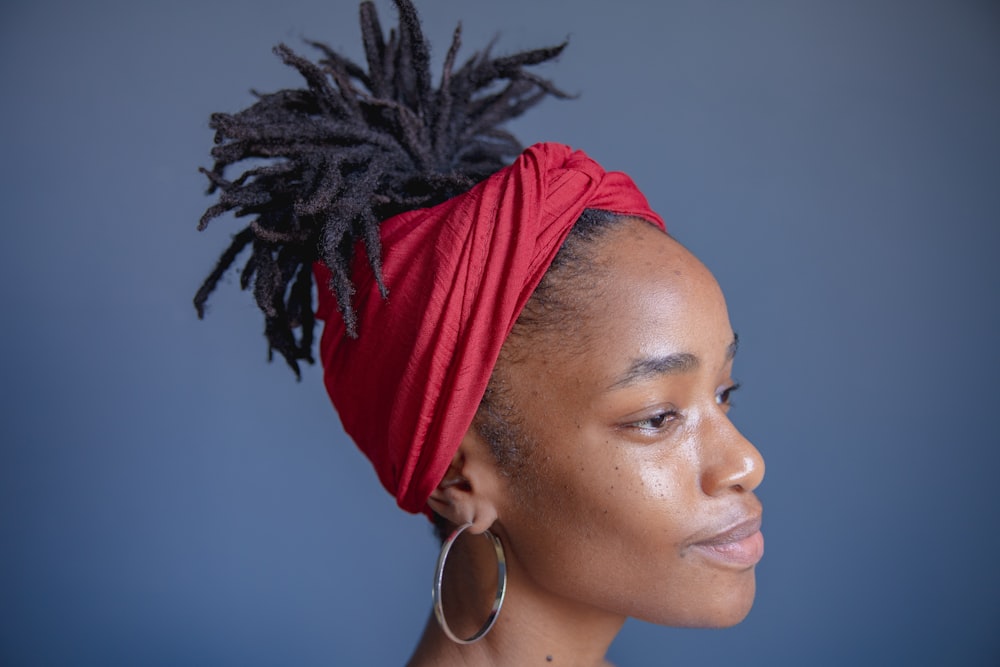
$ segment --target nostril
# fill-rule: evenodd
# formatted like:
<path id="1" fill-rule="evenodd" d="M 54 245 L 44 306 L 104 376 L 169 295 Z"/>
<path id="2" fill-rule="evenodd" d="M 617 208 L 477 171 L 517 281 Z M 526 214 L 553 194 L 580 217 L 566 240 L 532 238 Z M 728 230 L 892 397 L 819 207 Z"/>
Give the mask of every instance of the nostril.
<path id="1" fill-rule="evenodd" d="M 739 493 L 752 492 L 761 482 L 763 475 L 763 461 L 759 454 L 747 441 L 743 440 L 745 447 L 749 447 L 752 451 L 748 453 L 745 448 L 728 446 L 723 448 L 722 455 L 703 472 L 703 489 L 707 495 L 717 495 L 722 493 L 734 491 Z"/>

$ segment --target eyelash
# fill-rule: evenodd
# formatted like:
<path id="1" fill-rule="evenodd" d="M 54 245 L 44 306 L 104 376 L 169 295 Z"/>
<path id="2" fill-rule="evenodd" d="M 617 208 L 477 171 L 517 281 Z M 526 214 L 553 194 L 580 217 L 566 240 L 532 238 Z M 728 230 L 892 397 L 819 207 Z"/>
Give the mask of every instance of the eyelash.
<path id="1" fill-rule="evenodd" d="M 679 413 L 675 410 L 667 410 L 638 421 L 632 422 L 625 426 L 648 432 L 661 432 L 667 429 L 675 421 L 679 418 Z"/>
<path id="2" fill-rule="evenodd" d="M 741 384 L 737 382 L 725 389 L 716 396 L 716 403 L 721 406 L 731 408 L 734 404 L 730 395 L 740 389 Z"/>
<path id="3" fill-rule="evenodd" d="M 680 413 L 676 410 L 666 410 L 650 417 L 626 424 L 627 427 L 637 429 L 641 431 L 658 433 L 666 431 L 672 424 L 680 418 Z M 736 383 L 726 388 L 716 396 L 716 403 L 721 406 L 727 409 L 733 406 L 731 395 L 741 387 L 740 383 Z"/>

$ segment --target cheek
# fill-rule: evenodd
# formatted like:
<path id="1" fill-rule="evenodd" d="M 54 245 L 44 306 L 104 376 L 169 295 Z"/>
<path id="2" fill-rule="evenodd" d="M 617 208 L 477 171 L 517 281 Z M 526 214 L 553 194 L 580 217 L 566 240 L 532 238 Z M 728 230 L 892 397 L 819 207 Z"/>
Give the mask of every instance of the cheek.
<path id="1" fill-rule="evenodd" d="M 518 482 L 517 504 L 503 521 L 512 548 L 523 571 L 539 584 L 559 593 L 584 597 L 594 604 L 636 615 L 637 592 L 646 589 L 656 590 L 659 596 L 669 595 L 665 583 L 678 580 L 676 569 L 685 567 L 682 546 L 693 531 L 693 507 L 697 493 L 697 477 L 689 460 L 678 451 L 670 455 L 652 449 L 617 443 L 601 438 L 583 438 L 567 448 L 538 448 L 535 459 Z"/>
<path id="2" fill-rule="evenodd" d="M 607 429 L 581 427 L 577 424 L 549 430 L 534 441 L 528 463 L 511 481 L 514 512 L 527 525 L 572 539 L 591 537 L 600 532 L 605 537 L 624 539 L 636 533 L 667 536 L 687 531 L 701 499 L 698 471 L 698 458 L 693 443 L 679 442 L 672 447 L 660 444 L 642 445 L 616 440 Z M 567 432 L 574 433 L 572 439 L 558 436 Z"/>
<path id="3" fill-rule="evenodd" d="M 638 449 L 636 456 L 642 460 L 633 468 L 637 483 L 648 501 L 645 506 L 647 514 L 642 518 L 662 531 L 674 534 L 679 541 L 683 541 L 704 526 L 705 497 L 702 491 L 700 458 L 694 438 L 669 446 L 652 445 L 651 447 Z"/>

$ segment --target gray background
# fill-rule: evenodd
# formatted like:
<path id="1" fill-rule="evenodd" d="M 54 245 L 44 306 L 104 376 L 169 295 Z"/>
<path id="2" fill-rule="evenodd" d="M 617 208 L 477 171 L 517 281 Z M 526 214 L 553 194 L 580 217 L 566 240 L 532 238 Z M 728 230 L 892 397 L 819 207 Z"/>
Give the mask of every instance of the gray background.
<path id="1" fill-rule="evenodd" d="M 543 71 L 581 98 L 550 103 L 513 126 L 523 141 L 558 140 L 584 148 L 608 167 L 629 170 L 674 232 L 713 269 L 724 288 L 743 344 L 736 374 L 745 384 L 733 416 L 768 459 L 763 496 L 768 553 L 760 566 L 758 602 L 745 624 L 726 631 L 674 630 L 629 621 L 610 653 L 619 665 L 997 664 L 1000 659 L 998 364 L 1000 164 L 1000 9 L 994 1 L 599 2 L 424 0 L 421 9 L 439 61 L 456 20 L 464 23 L 466 54 L 500 31 L 500 53 L 571 39 L 563 59 Z M 267 364 L 258 314 L 233 282 L 212 300 L 208 321 L 197 322 L 189 298 L 236 226 L 226 218 L 200 236 L 193 227 L 209 200 L 196 166 L 209 164 L 208 113 L 248 105 L 249 92 L 299 84 L 269 49 L 281 40 L 306 53 L 302 37 L 317 38 L 360 58 L 355 1 L 7 2 L 0 10 L 0 186 L 3 196 L 0 465 L 0 663 L 7 665 L 305 665 L 402 664 L 425 621 L 436 548 L 424 519 L 400 513 L 341 431 L 314 368 L 297 384 L 281 363 Z M 386 25 L 395 12 L 380 0 Z"/>

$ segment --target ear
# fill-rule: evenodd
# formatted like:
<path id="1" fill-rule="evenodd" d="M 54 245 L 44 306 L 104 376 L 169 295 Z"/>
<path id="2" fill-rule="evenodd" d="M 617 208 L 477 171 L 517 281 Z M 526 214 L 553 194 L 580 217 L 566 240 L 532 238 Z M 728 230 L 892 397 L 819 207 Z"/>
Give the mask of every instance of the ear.
<path id="1" fill-rule="evenodd" d="M 469 523 L 473 524 L 467 531 L 477 535 L 488 529 L 498 518 L 497 508 L 501 486 L 495 458 L 473 424 L 467 432 L 444 477 L 428 499 L 428 505 L 437 513 L 457 526 Z"/>

